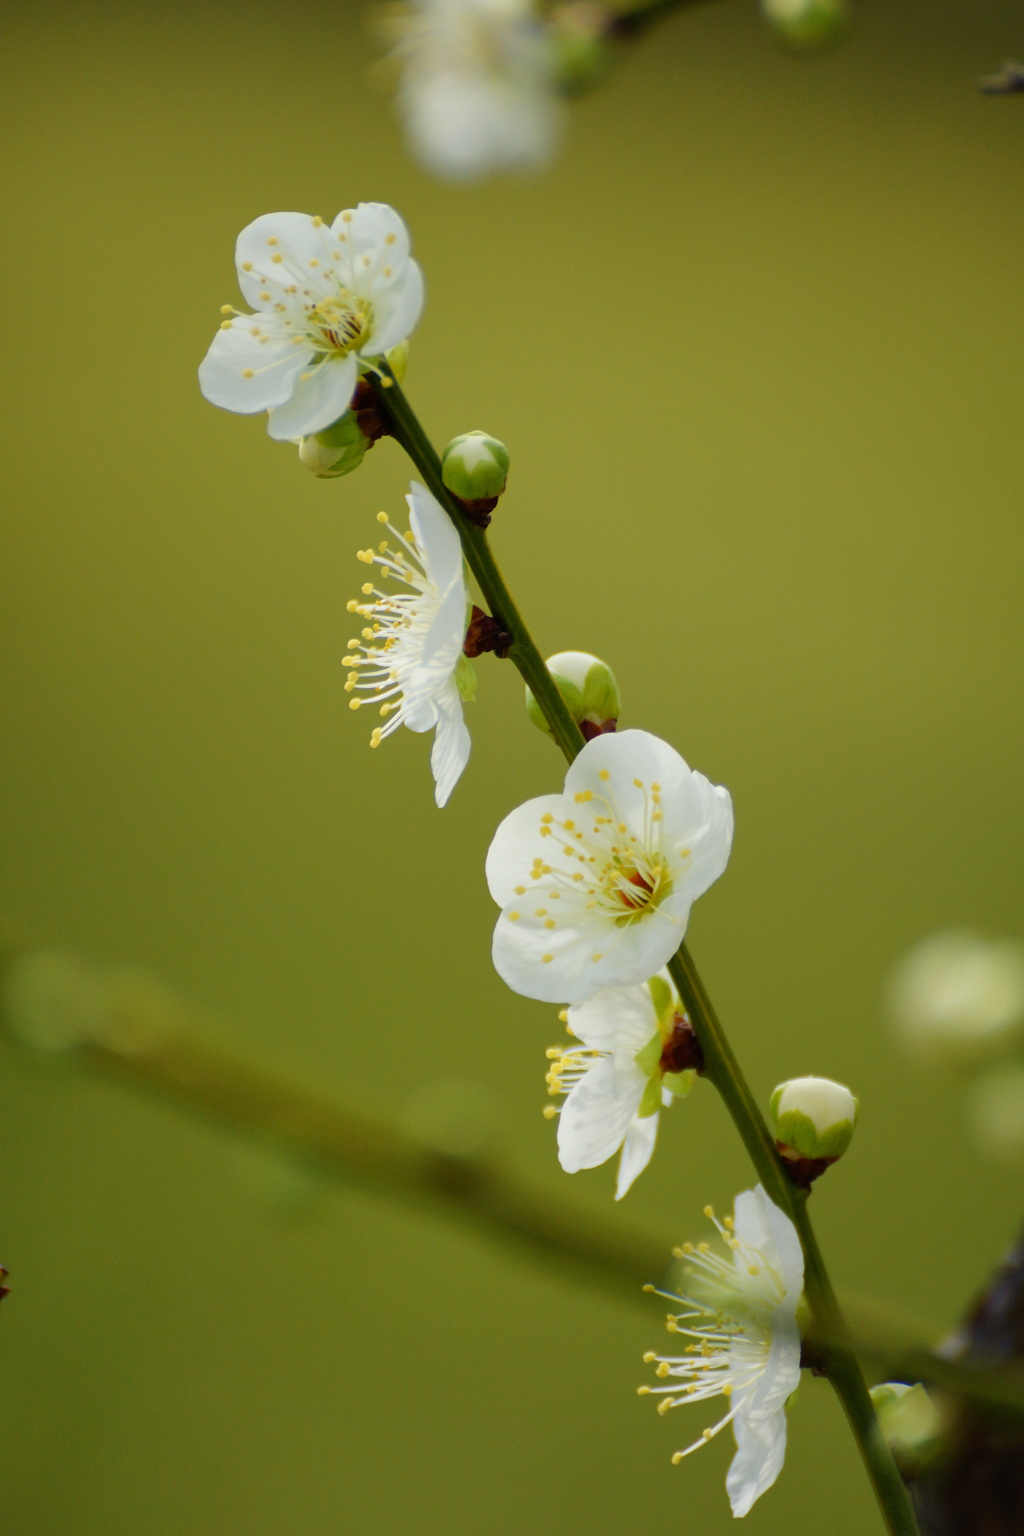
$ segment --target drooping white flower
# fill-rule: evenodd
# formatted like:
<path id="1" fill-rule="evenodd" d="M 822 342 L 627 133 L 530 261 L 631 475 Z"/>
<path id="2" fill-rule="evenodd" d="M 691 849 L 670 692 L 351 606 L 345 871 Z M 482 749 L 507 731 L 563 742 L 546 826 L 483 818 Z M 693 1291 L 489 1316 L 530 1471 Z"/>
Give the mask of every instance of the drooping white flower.
<path id="1" fill-rule="evenodd" d="M 600 1165 L 621 1148 L 615 1199 L 621 1199 L 650 1160 L 656 1140 L 660 1108 L 689 1093 L 701 1058 L 693 1032 L 666 972 L 637 987 L 604 988 L 589 999 L 562 1012 L 562 1019 L 579 1044 L 549 1049 L 548 1093 L 568 1095 L 563 1105 L 545 1112 L 559 1117 L 558 1146 L 560 1166 L 569 1173 Z"/>
<path id="2" fill-rule="evenodd" d="M 400 23 L 396 53 L 403 63 L 398 99 L 411 149 L 428 171 L 450 180 L 472 180 L 491 173 L 540 167 L 550 159 L 560 128 L 560 106 L 553 86 L 554 59 L 549 37 L 529 0 L 414 0 Z"/>
<path id="3" fill-rule="evenodd" d="M 346 412 L 365 364 L 404 341 L 417 323 L 424 301 L 420 266 L 410 257 L 408 232 L 400 216 L 386 204 L 363 203 L 339 214 L 330 227 L 317 217 L 291 212 L 262 215 L 241 231 L 235 248 L 240 290 L 256 313 L 246 314 L 224 305 L 225 318 L 198 372 L 202 392 L 213 404 L 240 413 L 270 412 L 268 431 L 274 439 L 289 440 L 324 430 Z"/>
<path id="4" fill-rule="evenodd" d="M 395 541 L 357 552 L 361 562 L 379 566 L 388 578 L 403 584 L 408 591 L 385 591 L 369 581 L 362 586 L 362 599 L 353 599 L 347 607 L 366 621 L 360 639 L 351 640 L 343 664 L 351 669 L 345 690 L 355 693 L 349 708 L 378 703 L 381 716 L 390 718 L 370 735 L 373 747 L 403 724 L 414 732 L 435 731 L 431 762 L 439 808 L 447 801 L 468 760 L 471 740 L 463 719 L 460 687 L 469 696 L 470 665 L 463 656 L 468 602 L 460 537 L 442 508 L 423 486 L 414 481 L 407 499 L 412 529 L 402 535 L 390 525 L 385 512 L 377 515 Z"/>
<path id="5" fill-rule="evenodd" d="M 648 732 L 633 730 L 597 737 L 586 744 L 566 774 L 564 793 L 532 799 L 504 818 L 487 855 L 486 873 L 492 898 L 503 908 L 495 929 L 492 954 L 497 971 L 514 991 L 542 1001 L 578 1003 L 605 987 L 641 984 L 665 965 L 683 938 L 691 905 L 726 868 L 734 824 L 729 793 L 690 768 L 673 748 Z"/>
<path id="6" fill-rule="evenodd" d="M 776 1479 L 784 1462 L 786 1443 L 785 1404 L 800 1378 L 801 1332 L 797 1314 L 803 1291 L 804 1260 L 795 1226 L 759 1186 L 736 1197 L 734 1217 L 719 1224 L 709 1206 L 707 1210 L 727 1248 L 726 1256 L 713 1252 L 708 1244 L 687 1244 L 675 1253 L 686 1260 L 687 1294 L 666 1296 L 687 1309 L 668 1318 L 669 1331 L 691 1340 L 683 1356 L 644 1355 L 668 1386 L 640 1387 L 640 1394 L 662 1394 L 658 1412 L 722 1395 L 729 1411 L 694 1443 L 671 1458 L 676 1464 L 732 1423 L 737 1450 L 725 1482 L 734 1516 L 743 1517 Z"/>

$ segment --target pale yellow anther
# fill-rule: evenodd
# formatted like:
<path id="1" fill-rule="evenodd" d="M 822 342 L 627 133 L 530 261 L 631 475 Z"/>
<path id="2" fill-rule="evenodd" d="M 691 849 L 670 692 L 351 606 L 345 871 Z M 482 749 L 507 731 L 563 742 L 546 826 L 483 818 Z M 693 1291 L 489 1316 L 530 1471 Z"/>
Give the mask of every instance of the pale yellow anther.
<path id="1" fill-rule="evenodd" d="M 547 954 L 542 956 L 542 963 L 546 964 L 552 962 L 554 957 L 553 954 Z"/>
<path id="2" fill-rule="evenodd" d="M 267 244 L 272 247 L 277 246 L 279 243 L 278 237 L 270 236 L 267 240 Z"/>
<path id="3" fill-rule="evenodd" d="M 517 911 L 508 912 L 508 917 L 510 921 L 515 922 L 520 920 L 521 914 Z"/>
<path id="4" fill-rule="evenodd" d="M 643 1385 L 636 1389 L 637 1391 L 637 1395 L 651 1395 L 651 1387 Z"/>
<path id="5" fill-rule="evenodd" d="M 591 959 L 592 963 L 596 963 L 600 961 L 603 957 L 603 952 L 599 952 L 592 955 Z"/>
<path id="6" fill-rule="evenodd" d="M 677 1246 L 672 1249 L 672 1256 L 677 1259 L 682 1259 L 684 1250 L 681 1246 Z"/>
<path id="7" fill-rule="evenodd" d="M 514 889 L 516 895 L 522 895 L 526 893 L 526 887 L 522 886 L 516 886 Z"/>
<path id="8" fill-rule="evenodd" d="M 598 777 L 603 781 L 608 781 L 610 778 L 610 773 L 606 768 L 599 771 Z"/>
<path id="9" fill-rule="evenodd" d="M 721 1395 L 727 1398 L 731 1397 L 734 1389 L 732 1382 L 725 1382 L 721 1388 Z"/>
<path id="10" fill-rule="evenodd" d="M 314 268 L 319 267 L 320 264 L 318 258 L 311 258 L 308 263 L 310 267 Z"/>
<path id="11" fill-rule="evenodd" d="M 385 277 L 389 277 L 392 275 L 393 269 L 390 265 L 385 265 L 382 270 L 382 272 Z"/>
<path id="12" fill-rule="evenodd" d="M 395 244 L 396 236 L 393 232 L 389 232 L 385 238 L 385 243 L 388 245 Z"/>
<path id="13" fill-rule="evenodd" d="M 254 371 L 249 368 L 242 370 L 242 378 L 250 378 L 254 377 Z"/>
<path id="14" fill-rule="evenodd" d="M 660 783 L 652 782 L 651 789 L 653 793 L 657 794 L 661 792 L 661 787 Z"/>
<path id="15" fill-rule="evenodd" d="M 664 1398 L 659 1402 L 657 1412 L 662 1416 L 670 1410 L 674 1405 L 674 1399 L 670 1398 Z"/>
<path id="16" fill-rule="evenodd" d="M 356 710 L 360 708 L 363 701 L 357 698 L 350 700 L 349 707 L 352 710 Z"/>
<path id="17" fill-rule="evenodd" d="M 543 917 L 547 916 L 547 909 L 540 908 L 542 909 L 535 909 L 535 917 Z"/>
<path id="18" fill-rule="evenodd" d="M 343 222 L 348 223 L 352 222 L 353 214 L 351 210 L 345 210 L 342 214 L 342 218 Z"/>
<path id="19" fill-rule="evenodd" d="M 376 748 L 380 743 L 382 736 L 381 728 L 376 727 L 371 734 L 370 743 L 371 748 Z"/>
<path id="20" fill-rule="evenodd" d="M 670 1372 L 670 1367 L 666 1361 L 662 1361 L 657 1367 L 655 1374 L 660 1378 L 663 1379 L 667 1378 Z"/>
<path id="21" fill-rule="evenodd" d="M 346 611 L 353 613 L 360 611 L 360 606 L 356 599 L 350 599 L 346 605 Z"/>
<path id="22" fill-rule="evenodd" d="M 713 1220 L 714 1218 L 714 1211 L 712 1206 L 708 1205 L 703 1208 L 703 1213 L 706 1218 Z"/>
<path id="23" fill-rule="evenodd" d="M 265 302 L 269 302 L 271 299 L 271 293 L 265 290 L 260 292 L 260 297 L 261 301 Z"/>
<path id="24" fill-rule="evenodd" d="M 554 819 L 553 815 L 550 813 L 544 813 L 541 818 L 541 825 L 549 825 L 553 823 Z"/>
<path id="25" fill-rule="evenodd" d="M 371 595 L 374 590 L 373 583 L 366 583 L 361 586 L 361 592 L 365 595 Z"/>
<path id="26" fill-rule="evenodd" d="M 275 254 L 272 258 L 273 263 L 277 264 L 281 264 L 283 261 L 283 257 L 279 254 Z"/>
<path id="27" fill-rule="evenodd" d="M 574 830 L 575 826 L 575 822 L 571 819 L 567 819 L 563 824 L 566 830 L 570 831 Z"/>
<path id="28" fill-rule="evenodd" d="M 556 1106 L 549 1105 L 542 1108 L 542 1114 L 544 1118 L 549 1120 L 555 1118 L 559 1112 Z"/>
<path id="29" fill-rule="evenodd" d="M 564 1025 L 568 1023 L 568 1009 L 561 1009 L 558 1015 L 559 1021 Z"/>
<path id="30" fill-rule="evenodd" d="M 348 692 L 352 692 L 357 685 L 357 678 L 354 676 L 349 676 L 344 685 L 344 691 Z"/>
<path id="31" fill-rule="evenodd" d="M 684 1458 L 685 1452 L 678 1451 L 672 1454 L 671 1461 L 671 1465 L 678 1465 Z"/>
<path id="32" fill-rule="evenodd" d="M 642 789 L 643 787 L 643 781 L 638 778 L 634 778 L 632 782 L 635 787 Z"/>
<path id="33" fill-rule="evenodd" d="M 252 272 L 252 262 L 247 261 L 242 264 L 242 270 L 246 272 Z"/>
<path id="34" fill-rule="evenodd" d="M 555 919 L 548 918 L 544 924 L 545 929 L 550 930 L 555 929 L 557 925 Z"/>
<path id="35" fill-rule="evenodd" d="M 593 792 L 588 790 L 583 791 L 579 791 L 574 794 L 574 799 L 575 803 L 580 804 L 587 803 L 593 799 Z"/>
<path id="36" fill-rule="evenodd" d="M 387 525 L 388 520 L 388 516 L 387 512 L 382 510 L 376 514 L 376 519 L 379 523 Z"/>
<path id="37" fill-rule="evenodd" d="M 232 320 L 226 320 L 221 322 L 220 329 L 223 330 L 227 330 L 232 328 L 233 324 Z"/>
<path id="38" fill-rule="evenodd" d="M 734 1228 L 734 1219 L 730 1216 L 726 1216 L 723 1221 L 723 1225 L 731 1232 Z"/>

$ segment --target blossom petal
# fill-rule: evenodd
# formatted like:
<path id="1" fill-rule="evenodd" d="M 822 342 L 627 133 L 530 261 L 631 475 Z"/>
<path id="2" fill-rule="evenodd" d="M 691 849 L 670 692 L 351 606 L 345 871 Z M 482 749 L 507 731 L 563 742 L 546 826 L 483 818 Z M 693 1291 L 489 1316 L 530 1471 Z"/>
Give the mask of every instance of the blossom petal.
<path id="1" fill-rule="evenodd" d="M 199 369 L 200 388 L 206 399 L 222 408 L 241 413 L 255 413 L 280 405 L 290 397 L 296 377 L 313 356 L 312 349 L 296 347 L 290 336 L 283 336 L 260 324 L 260 333 L 271 338 L 264 342 L 254 333 L 249 317 L 237 317 L 230 328 L 219 329 Z"/>
<path id="2" fill-rule="evenodd" d="M 309 215 L 295 212 L 263 214 L 243 229 L 237 238 L 235 255 L 239 285 L 246 300 L 254 309 L 266 309 L 283 299 L 292 307 L 296 296 L 288 291 L 297 288 L 300 294 L 316 302 L 332 290 L 324 275 L 332 257 L 328 228 Z"/>
<path id="3" fill-rule="evenodd" d="M 756 1428 L 782 1411 L 786 1402 L 800 1383 L 801 1337 L 795 1317 L 787 1307 L 779 1307 L 771 1317 L 771 1342 L 767 1361 L 762 1374 L 743 1412 L 748 1423 Z"/>
<path id="4" fill-rule="evenodd" d="M 611 1058 L 601 1058 L 586 1072 L 569 1093 L 559 1115 L 557 1139 L 561 1166 L 570 1173 L 600 1165 L 619 1148 L 636 1113 L 646 1085 L 646 1078 L 636 1069 L 631 1073 L 619 1072 Z"/>
<path id="5" fill-rule="evenodd" d="M 660 1115 L 656 1113 L 645 1117 L 634 1117 L 628 1128 L 620 1157 L 615 1196 L 617 1201 L 622 1199 L 638 1176 L 650 1162 L 655 1146 Z"/>
<path id="6" fill-rule="evenodd" d="M 435 174 L 455 181 L 473 180 L 494 170 L 539 168 L 549 161 L 557 137 L 560 120 L 556 99 L 546 79 L 502 80 L 481 71 L 463 68 L 437 69 L 405 80 L 399 97 L 412 149 L 425 168 Z"/>
<path id="7" fill-rule="evenodd" d="M 491 897 L 500 906 L 504 907 L 514 900 L 517 886 L 531 884 L 529 876 L 535 858 L 545 859 L 550 852 L 550 844 L 540 833 L 542 816 L 562 817 L 565 813 L 565 802 L 562 796 L 553 794 L 533 798 L 510 812 L 499 825 L 487 853 L 485 871 Z"/>
<path id="8" fill-rule="evenodd" d="M 447 514 L 430 492 L 420 482 L 412 481 L 406 499 L 409 510 L 411 527 L 427 575 L 441 594 L 446 593 L 453 582 L 463 577 L 463 555 L 458 533 Z"/>
<path id="9" fill-rule="evenodd" d="M 733 839 L 734 821 L 731 797 L 725 787 L 712 785 L 703 774 L 691 769 L 686 783 L 674 798 L 663 797 L 663 840 L 674 851 L 685 847 L 688 855 L 684 872 L 675 877 L 675 887 L 692 902 L 705 892 L 723 873 L 728 863 Z"/>
<path id="10" fill-rule="evenodd" d="M 590 1048 L 611 1052 L 619 1048 L 643 1049 L 658 1028 L 658 1021 L 649 989 L 645 984 L 631 987 L 605 987 L 583 1002 L 569 1008 L 568 1023 L 573 1034 Z"/>
<path id="11" fill-rule="evenodd" d="M 494 965 L 508 986 L 521 995 L 545 1002 L 581 1003 L 604 987 L 636 985 L 660 969 L 678 946 L 680 934 L 666 923 L 653 918 L 630 927 L 617 928 L 600 921 L 573 921 L 568 902 L 561 902 L 553 930 L 545 926 L 549 918 L 538 919 L 527 894 L 514 908 L 521 914 L 519 920 L 510 920 L 512 905 L 498 918 L 491 951 Z M 535 882 L 536 900 L 545 897 L 544 881 Z M 527 883 L 528 875 L 518 863 L 519 884 Z"/>
<path id="12" fill-rule="evenodd" d="M 451 681 L 447 690 L 437 698 L 438 716 L 435 737 L 431 755 L 431 767 L 435 782 L 435 801 L 439 808 L 444 806 L 468 762 L 471 748 L 470 734 L 464 722 L 461 702 L 456 685 Z"/>
<path id="13" fill-rule="evenodd" d="M 776 1481 L 784 1463 L 787 1434 L 786 1414 L 781 1411 L 757 1427 L 751 1427 L 739 1413 L 732 1423 L 738 1450 L 727 1473 L 726 1487 L 734 1517 L 739 1518 L 745 1516 L 759 1497 Z"/>
<path id="14" fill-rule="evenodd" d="M 374 322 L 366 343 L 360 348 L 363 354 L 369 356 L 384 353 L 408 337 L 418 322 L 424 304 L 424 286 L 422 272 L 417 262 L 410 259 L 405 264 L 400 278 L 374 295 Z"/>
<path id="15" fill-rule="evenodd" d="M 734 1209 L 735 1233 L 742 1243 L 761 1252 L 767 1261 L 781 1276 L 786 1288 L 786 1299 L 794 1313 L 803 1289 L 804 1261 L 799 1238 L 792 1222 L 768 1197 L 762 1186 L 758 1185 L 754 1190 L 745 1191 L 736 1197 Z M 738 1266 L 743 1262 L 737 1254 L 736 1262 Z"/>
<path id="16" fill-rule="evenodd" d="M 295 381 L 291 397 L 287 402 L 273 409 L 268 425 L 268 435 L 277 440 L 288 440 L 322 431 L 343 415 L 349 406 L 357 380 L 357 363 L 353 354 L 345 357 L 330 357 L 306 370 Z"/>
<path id="17" fill-rule="evenodd" d="M 357 264 L 368 255 L 375 270 L 378 263 L 385 261 L 397 269 L 406 262 L 409 256 L 410 242 L 406 225 L 394 208 L 387 204 L 374 202 L 361 202 L 356 208 L 340 212 L 330 229 L 335 242 L 344 237 L 349 253 Z"/>

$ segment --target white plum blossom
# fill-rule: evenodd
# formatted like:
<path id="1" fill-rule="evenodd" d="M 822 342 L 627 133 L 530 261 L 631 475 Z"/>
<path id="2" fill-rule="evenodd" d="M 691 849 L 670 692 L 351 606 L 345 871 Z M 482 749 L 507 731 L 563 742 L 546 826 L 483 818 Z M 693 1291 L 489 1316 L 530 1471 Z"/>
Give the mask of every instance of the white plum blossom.
<path id="1" fill-rule="evenodd" d="M 606 987 L 587 1000 L 568 1009 L 561 1016 L 577 1044 L 549 1049 L 548 1092 L 568 1095 L 559 1110 L 551 1106 L 545 1113 L 559 1118 L 557 1139 L 560 1165 L 568 1173 L 599 1166 L 621 1148 L 615 1199 L 621 1199 L 649 1162 L 655 1146 L 660 1108 L 689 1093 L 700 1057 L 693 1032 L 666 972 L 637 987 Z"/>
<path id="2" fill-rule="evenodd" d="M 590 740 L 569 768 L 563 793 L 533 798 L 506 817 L 497 830 L 487 856 L 486 870 L 490 893 L 502 910 L 495 929 L 492 953 L 496 970 L 514 991 L 542 1001 L 577 1004 L 606 986 L 624 987 L 644 982 L 666 964 L 683 939 L 691 905 L 724 871 L 732 844 L 733 818 L 730 794 L 691 769 L 672 747 L 646 731 L 630 730 Z"/>
<path id="3" fill-rule="evenodd" d="M 438 503 L 423 486 L 413 480 L 407 500 L 412 528 L 403 535 L 392 527 L 385 512 L 377 515 L 395 541 L 357 552 L 361 562 L 381 567 L 386 577 L 403 584 L 408 591 L 385 591 L 369 581 L 363 585 L 361 598 L 350 601 L 348 608 L 366 621 L 360 639 L 351 640 L 343 664 L 351 669 L 345 690 L 354 693 L 350 709 L 376 703 L 388 723 L 373 730 L 370 745 L 375 747 L 402 724 L 414 732 L 436 731 L 431 757 L 437 806 L 445 805 L 468 760 L 471 740 L 462 715 L 462 692 L 470 693 L 466 679 L 473 674 L 462 650 L 466 629 L 468 600 L 461 546 L 457 532 Z"/>
<path id="4" fill-rule="evenodd" d="M 660 1292 L 687 1309 L 668 1318 L 668 1330 L 690 1340 L 683 1356 L 644 1355 L 646 1363 L 657 1363 L 657 1376 L 670 1385 L 639 1388 L 641 1395 L 660 1394 L 659 1412 L 721 1395 L 729 1406 L 726 1414 L 689 1447 L 673 1455 L 674 1464 L 701 1447 L 731 1423 L 738 1448 L 725 1481 L 734 1517 L 745 1516 L 758 1498 L 775 1482 L 784 1462 L 787 1429 L 785 1405 L 800 1379 L 801 1331 L 798 1312 L 803 1292 L 804 1260 L 794 1223 L 758 1187 L 737 1196 L 734 1217 L 718 1223 L 710 1206 L 704 1210 L 728 1248 L 723 1257 L 705 1243 L 684 1245 L 675 1255 L 686 1260 L 687 1294 L 678 1296 Z"/>
<path id="5" fill-rule="evenodd" d="M 428 171 L 450 180 L 472 180 L 493 172 L 539 168 L 550 159 L 560 128 L 560 107 L 553 85 L 554 62 L 551 41 L 529 0 L 414 0 L 398 25 L 397 55 L 403 63 L 397 99 L 412 151 Z"/>
<path id="6" fill-rule="evenodd" d="M 923 1055 L 956 1062 L 984 1058 L 1011 1043 L 1024 1026 L 1024 946 L 1018 940 L 994 939 L 965 930 L 939 931 L 920 941 L 903 957 L 890 978 L 887 1001 L 891 1021 L 907 1046 Z"/>
<path id="7" fill-rule="evenodd" d="M 404 341 L 416 325 L 424 302 L 421 268 L 409 255 L 409 236 L 401 217 L 386 204 L 364 203 L 339 214 L 331 226 L 319 218 L 290 211 L 258 217 L 241 232 L 235 247 L 239 286 L 255 313 L 247 314 L 223 305 L 224 320 L 198 372 L 202 394 L 215 405 L 240 413 L 270 412 L 268 432 L 274 439 L 291 440 L 324 430 L 345 413 L 366 365 Z"/>

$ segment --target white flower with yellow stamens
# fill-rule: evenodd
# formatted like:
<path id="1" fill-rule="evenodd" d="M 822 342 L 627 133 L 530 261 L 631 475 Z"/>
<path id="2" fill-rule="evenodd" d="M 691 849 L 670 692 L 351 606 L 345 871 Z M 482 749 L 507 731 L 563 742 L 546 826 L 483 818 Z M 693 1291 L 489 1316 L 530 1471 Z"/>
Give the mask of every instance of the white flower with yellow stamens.
<path id="1" fill-rule="evenodd" d="M 570 1173 L 600 1165 L 621 1148 L 615 1199 L 621 1199 L 649 1162 L 655 1146 L 660 1109 L 690 1091 L 701 1058 L 694 1034 L 666 972 L 637 987 L 605 988 L 586 1001 L 563 1012 L 562 1019 L 579 1044 L 549 1049 L 548 1092 L 568 1095 L 559 1110 L 552 1106 L 544 1113 L 559 1116 L 558 1147 L 561 1168 Z"/>
<path id="2" fill-rule="evenodd" d="M 652 1351 L 644 1357 L 670 1385 L 639 1388 L 641 1395 L 662 1394 L 658 1412 L 722 1395 L 729 1411 L 693 1444 L 672 1457 L 676 1464 L 731 1423 L 738 1448 L 725 1481 L 734 1517 L 744 1516 L 776 1479 L 784 1462 L 786 1443 L 785 1404 L 800 1381 L 801 1331 L 798 1313 L 803 1292 L 804 1260 L 795 1226 L 759 1186 L 736 1197 L 734 1217 L 719 1223 L 706 1208 L 728 1250 L 725 1256 L 715 1253 L 707 1243 L 684 1245 L 675 1255 L 687 1261 L 688 1294 L 676 1296 L 661 1292 L 687 1309 L 668 1318 L 668 1331 L 691 1339 L 683 1356 L 661 1356 Z"/>
<path id="3" fill-rule="evenodd" d="M 352 640 L 343 664 L 351 669 L 345 690 L 354 693 L 350 709 L 376 703 L 387 724 L 372 731 L 372 747 L 402 725 L 416 732 L 436 731 L 431 760 L 437 806 L 445 805 L 470 756 L 470 737 L 462 716 L 462 696 L 470 697 L 472 670 L 463 653 L 468 601 L 459 535 L 438 503 L 423 486 L 414 481 L 407 499 L 412 530 L 402 535 L 391 526 L 384 512 L 377 516 L 395 541 L 357 552 L 361 562 L 379 566 L 388 578 L 404 584 L 408 591 L 386 591 L 367 581 L 360 599 L 352 599 L 347 608 L 367 621 L 360 638 Z"/>
<path id="4" fill-rule="evenodd" d="M 631 730 L 596 738 L 585 745 L 567 773 L 563 794 L 537 797 L 515 810 L 499 825 L 487 857 L 486 871 L 491 896 L 503 908 L 495 929 L 492 954 L 497 971 L 514 991 L 542 1001 L 578 1003 L 605 987 L 641 984 L 665 965 L 682 941 L 691 905 L 723 872 L 729 857 L 733 826 L 730 794 L 690 768 L 672 747 L 645 731 Z"/>
<path id="5" fill-rule="evenodd" d="M 550 33 L 540 21 L 530 0 L 414 0 L 392 26 L 397 39 L 395 54 L 403 63 L 398 100 L 413 153 L 430 172 L 448 179 L 471 180 L 490 173 L 540 167 L 549 160 L 559 133 L 561 111 L 554 87 L 555 55 Z"/>
<path id="6" fill-rule="evenodd" d="M 203 395 L 215 405 L 240 413 L 270 412 L 268 432 L 274 439 L 289 440 L 323 431 L 345 413 L 366 364 L 404 341 L 417 323 L 424 302 L 420 266 L 409 256 L 409 237 L 401 217 L 386 204 L 364 203 L 341 213 L 329 227 L 321 218 L 290 212 L 263 215 L 243 229 L 235 246 L 239 288 L 256 313 L 246 314 L 224 305 L 225 318 L 198 372 Z"/>

